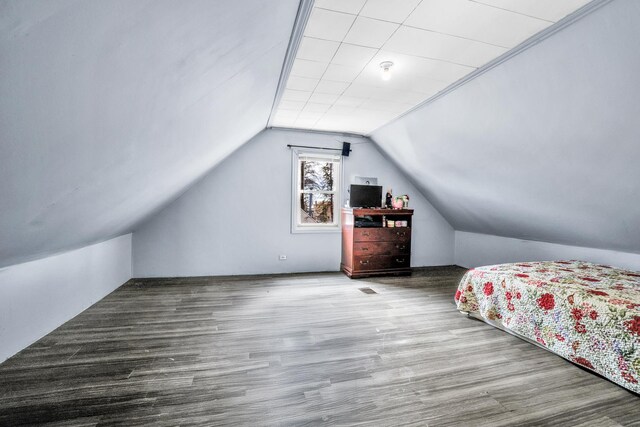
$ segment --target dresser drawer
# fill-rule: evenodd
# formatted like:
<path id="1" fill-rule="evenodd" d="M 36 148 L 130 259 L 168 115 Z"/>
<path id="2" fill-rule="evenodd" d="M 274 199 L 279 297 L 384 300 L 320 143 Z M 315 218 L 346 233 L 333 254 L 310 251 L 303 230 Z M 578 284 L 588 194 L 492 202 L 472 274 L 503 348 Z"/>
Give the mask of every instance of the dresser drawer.
<path id="1" fill-rule="evenodd" d="M 385 242 L 369 241 L 367 242 L 354 242 L 353 247 L 353 254 L 356 256 L 365 255 L 405 255 L 410 253 L 410 247 L 409 242 L 390 242 L 392 241 Z"/>
<path id="2" fill-rule="evenodd" d="M 381 241 L 404 242 L 409 242 L 411 235 L 411 229 L 408 227 L 403 227 L 399 228 L 353 228 L 353 238 L 354 242 Z"/>
<path id="3" fill-rule="evenodd" d="M 410 255 L 375 255 L 373 256 L 354 256 L 354 260 L 353 271 L 382 270 L 387 269 L 406 268 L 410 266 Z"/>

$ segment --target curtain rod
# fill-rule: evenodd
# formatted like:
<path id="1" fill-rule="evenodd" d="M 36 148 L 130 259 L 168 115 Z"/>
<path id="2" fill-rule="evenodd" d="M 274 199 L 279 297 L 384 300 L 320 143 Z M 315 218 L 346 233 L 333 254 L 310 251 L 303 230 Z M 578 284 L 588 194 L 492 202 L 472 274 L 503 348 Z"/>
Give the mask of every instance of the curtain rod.
<path id="1" fill-rule="evenodd" d="M 343 144 L 342 148 L 330 148 L 314 146 L 310 146 L 296 145 L 288 144 L 287 147 L 292 148 L 292 147 L 305 148 L 309 148 L 322 150 L 339 151 L 340 151 L 342 156 L 347 157 L 348 157 L 351 151 L 350 146 L 352 145 L 348 142 L 343 142 Z"/>
<path id="2" fill-rule="evenodd" d="M 344 149 L 340 148 L 331 148 L 312 146 L 294 145 L 288 144 L 287 147 L 292 148 L 292 147 L 303 148 L 309 148 L 327 150 L 337 151 L 341 151 Z"/>

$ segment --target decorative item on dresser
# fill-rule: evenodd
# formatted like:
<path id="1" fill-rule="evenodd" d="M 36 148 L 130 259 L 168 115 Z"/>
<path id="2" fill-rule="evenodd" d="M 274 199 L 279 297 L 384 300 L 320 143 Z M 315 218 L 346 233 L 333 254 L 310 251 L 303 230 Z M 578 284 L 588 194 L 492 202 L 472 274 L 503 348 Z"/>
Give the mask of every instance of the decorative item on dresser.
<path id="1" fill-rule="evenodd" d="M 351 278 L 368 277 L 366 276 L 411 274 L 410 262 L 411 248 L 411 230 L 413 209 L 393 209 L 343 208 L 342 213 L 342 255 L 341 270 Z"/>

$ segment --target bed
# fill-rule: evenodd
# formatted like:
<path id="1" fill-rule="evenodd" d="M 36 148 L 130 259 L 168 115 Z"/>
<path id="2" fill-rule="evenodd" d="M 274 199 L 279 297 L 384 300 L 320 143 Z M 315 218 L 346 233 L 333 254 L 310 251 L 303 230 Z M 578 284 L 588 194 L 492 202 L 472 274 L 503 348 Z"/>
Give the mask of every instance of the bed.
<path id="1" fill-rule="evenodd" d="M 481 267 L 469 270 L 461 280 L 455 298 L 458 310 L 483 320 L 488 323 L 531 341 L 573 362 L 591 370 L 636 393 L 640 392 L 640 273 L 581 261 L 552 261 L 505 264 Z"/>

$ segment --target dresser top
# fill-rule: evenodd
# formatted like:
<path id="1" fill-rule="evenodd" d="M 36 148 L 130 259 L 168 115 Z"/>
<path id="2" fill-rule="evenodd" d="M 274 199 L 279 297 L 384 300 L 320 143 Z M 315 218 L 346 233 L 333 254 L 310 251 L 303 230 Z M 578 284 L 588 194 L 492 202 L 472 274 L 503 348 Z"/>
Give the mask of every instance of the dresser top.
<path id="1" fill-rule="evenodd" d="M 414 210 L 412 209 L 397 209 L 375 208 L 343 208 L 342 211 L 346 213 L 356 215 L 354 216 L 373 215 L 412 215 Z"/>

